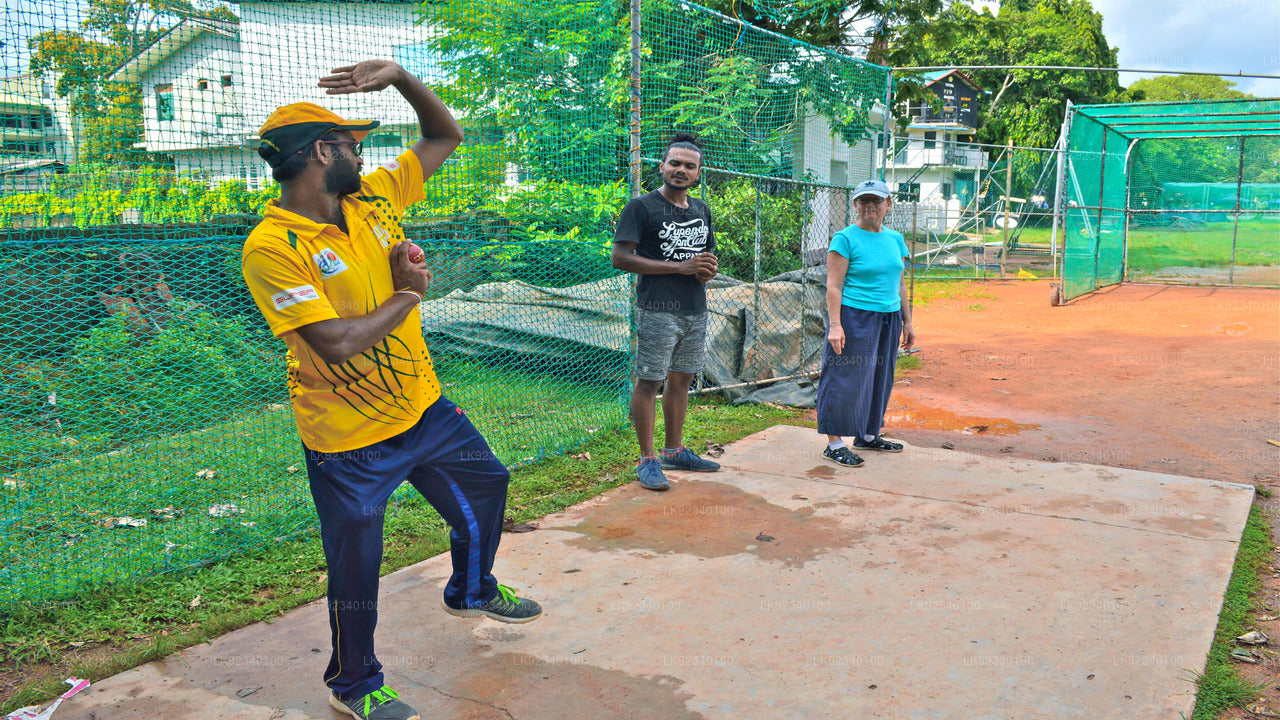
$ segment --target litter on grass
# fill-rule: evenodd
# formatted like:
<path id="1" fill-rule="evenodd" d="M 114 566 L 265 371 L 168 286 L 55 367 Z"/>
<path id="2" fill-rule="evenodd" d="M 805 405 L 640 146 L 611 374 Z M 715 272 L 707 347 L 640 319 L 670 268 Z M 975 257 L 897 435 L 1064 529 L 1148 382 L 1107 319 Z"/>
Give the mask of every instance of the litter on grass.
<path id="1" fill-rule="evenodd" d="M 36 706 L 29 706 L 18 709 L 6 716 L 5 720 L 49 720 L 63 701 L 70 698 L 90 686 L 90 682 L 85 679 L 71 677 L 63 681 L 72 687 L 61 695 L 55 701 L 42 711 Z"/>

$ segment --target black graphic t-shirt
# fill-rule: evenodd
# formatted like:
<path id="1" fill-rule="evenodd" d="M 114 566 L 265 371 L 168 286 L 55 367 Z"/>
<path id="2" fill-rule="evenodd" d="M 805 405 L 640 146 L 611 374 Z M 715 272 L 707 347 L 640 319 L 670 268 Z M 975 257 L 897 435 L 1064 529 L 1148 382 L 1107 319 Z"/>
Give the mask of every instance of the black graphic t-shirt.
<path id="1" fill-rule="evenodd" d="M 715 244 L 710 211 L 706 203 L 696 198 L 688 198 L 689 208 L 682 208 L 672 204 L 656 190 L 630 201 L 625 207 L 618 221 L 613 242 L 636 242 L 636 254 L 642 257 L 676 263 L 685 261 L 703 252 L 714 252 Z M 673 274 L 640 275 L 637 285 L 637 306 L 644 310 L 688 315 L 706 312 L 705 286 L 694 275 Z"/>

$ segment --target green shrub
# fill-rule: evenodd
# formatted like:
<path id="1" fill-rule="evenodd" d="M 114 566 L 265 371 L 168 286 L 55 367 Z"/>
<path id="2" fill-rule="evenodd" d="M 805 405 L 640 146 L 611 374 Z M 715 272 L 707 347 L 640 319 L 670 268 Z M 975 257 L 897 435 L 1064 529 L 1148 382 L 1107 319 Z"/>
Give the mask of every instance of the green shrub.
<path id="1" fill-rule="evenodd" d="M 751 282 L 754 276 L 757 192 L 752 180 L 741 177 L 706 190 L 705 198 L 712 210 L 720 272 L 736 279 Z M 804 191 L 790 184 L 779 183 L 783 191 L 774 193 L 762 190 L 759 194 L 761 243 L 760 264 L 760 280 L 801 267 L 801 232 L 805 208 Z"/>
<path id="2" fill-rule="evenodd" d="M 76 343 L 55 383 L 60 418 L 70 434 L 107 435 L 120 441 L 203 427 L 240 412 L 285 398 L 283 355 L 239 318 L 219 318 L 186 305 L 179 308 L 167 325 L 143 342 L 125 318 L 112 315 Z"/>

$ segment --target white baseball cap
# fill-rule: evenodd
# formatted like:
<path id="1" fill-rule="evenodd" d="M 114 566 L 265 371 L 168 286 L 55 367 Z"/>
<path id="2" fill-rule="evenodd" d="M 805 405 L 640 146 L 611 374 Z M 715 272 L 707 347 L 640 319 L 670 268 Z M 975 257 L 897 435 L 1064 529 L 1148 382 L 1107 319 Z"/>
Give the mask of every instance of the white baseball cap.
<path id="1" fill-rule="evenodd" d="M 871 179 L 860 183 L 854 189 L 853 199 L 869 194 L 882 198 L 886 198 L 890 196 L 890 192 L 888 186 L 883 181 Z"/>

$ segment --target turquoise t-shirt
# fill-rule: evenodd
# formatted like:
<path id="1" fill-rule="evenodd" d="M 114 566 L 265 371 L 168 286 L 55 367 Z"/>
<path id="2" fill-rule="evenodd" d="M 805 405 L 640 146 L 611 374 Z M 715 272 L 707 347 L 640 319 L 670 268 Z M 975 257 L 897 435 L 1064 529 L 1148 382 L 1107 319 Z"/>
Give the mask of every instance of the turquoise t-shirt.
<path id="1" fill-rule="evenodd" d="M 892 229 L 883 229 L 878 233 L 871 233 L 854 224 L 836 233 L 832 239 L 829 249 L 848 259 L 849 263 L 842 294 L 842 304 L 858 309 L 879 312 L 896 312 L 901 308 L 900 285 L 904 267 L 904 259 L 908 254 L 903 235 Z"/>

